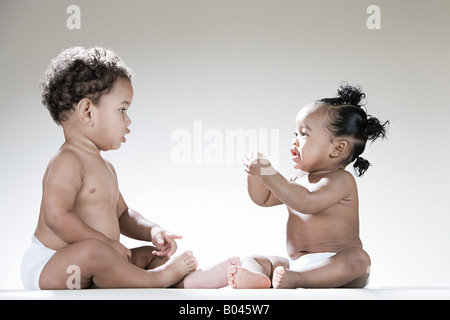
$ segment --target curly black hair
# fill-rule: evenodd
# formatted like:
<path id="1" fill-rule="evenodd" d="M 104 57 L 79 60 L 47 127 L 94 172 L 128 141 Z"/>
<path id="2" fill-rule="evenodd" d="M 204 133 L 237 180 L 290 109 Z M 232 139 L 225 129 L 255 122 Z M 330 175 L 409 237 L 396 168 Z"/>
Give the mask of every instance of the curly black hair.
<path id="1" fill-rule="evenodd" d="M 389 121 L 383 123 L 378 119 L 367 114 L 362 107 L 364 106 L 361 102 L 366 96 L 359 87 L 351 86 L 347 84 L 342 84 L 337 91 L 338 95 L 334 98 L 326 98 L 318 100 L 317 102 L 329 107 L 328 109 L 329 120 L 326 126 L 330 131 L 334 137 L 352 137 L 354 141 L 350 155 L 345 164 L 355 161 L 354 166 L 357 176 L 362 176 L 371 164 L 365 159 L 359 156 L 365 151 L 366 142 L 370 140 L 374 141 L 379 138 L 385 139 L 387 132 L 387 128 Z"/>
<path id="2" fill-rule="evenodd" d="M 69 117 L 75 106 L 82 99 L 87 98 L 91 100 L 94 104 L 98 103 L 102 95 L 106 94 L 111 91 L 118 77 L 122 77 L 131 81 L 133 74 L 132 70 L 127 67 L 113 51 L 99 47 L 88 48 L 78 47 L 73 47 L 64 50 L 52 60 L 50 65 L 45 74 L 45 79 L 41 82 L 42 96 L 42 102 L 49 111 L 54 121 L 59 125 Z"/>

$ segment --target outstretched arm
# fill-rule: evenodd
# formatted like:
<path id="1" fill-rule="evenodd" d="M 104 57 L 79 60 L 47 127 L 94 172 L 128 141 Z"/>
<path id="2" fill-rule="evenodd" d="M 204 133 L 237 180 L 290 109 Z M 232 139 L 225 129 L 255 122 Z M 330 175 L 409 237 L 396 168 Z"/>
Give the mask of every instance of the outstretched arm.
<path id="1" fill-rule="evenodd" d="M 310 189 L 307 188 L 297 183 L 289 181 L 277 172 L 276 174 L 268 176 L 264 176 L 263 180 L 267 187 L 289 207 L 299 212 L 306 214 L 314 214 L 322 211 L 336 204 L 347 196 L 347 190 L 341 182 L 328 178 L 323 178 Z"/>
<path id="2" fill-rule="evenodd" d="M 275 206 L 283 203 L 268 189 L 263 181 L 260 177 L 256 177 L 249 174 L 247 180 L 248 186 L 248 192 L 250 197 L 254 203 L 260 206 L 267 207 Z M 243 157 L 243 162 L 245 169 L 251 163 L 252 159 L 256 153 L 249 153 Z"/>
<path id="3" fill-rule="evenodd" d="M 282 202 L 296 211 L 306 214 L 313 214 L 325 210 L 348 196 L 348 188 L 345 187 L 350 181 L 349 175 L 338 172 L 323 178 L 309 189 L 297 183 L 288 180 L 273 168 L 270 163 L 262 154 L 258 154 L 250 161 L 247 167 L 248 174 L 261 179 L 267 189 L 271 192 Z"/>

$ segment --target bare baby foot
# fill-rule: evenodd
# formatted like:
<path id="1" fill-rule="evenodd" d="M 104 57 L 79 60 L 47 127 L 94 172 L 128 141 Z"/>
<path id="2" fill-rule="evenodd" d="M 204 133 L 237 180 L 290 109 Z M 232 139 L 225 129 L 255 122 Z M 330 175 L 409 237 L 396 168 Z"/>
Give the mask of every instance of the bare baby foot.
<path id="1" fill-rule="evenodd" d="M 271 280 L 266 276 L 260 273 L 254 272 L 238 266 L 230 266 L 228 269 L 228 283 L 232 288 L 243 289 L 265 289 L 270 288 Z"/>
<path id="2" fill-rule="evenodd" d="M 214 288 L 219 288 L 227 286 L 228 282 L 227 273 L 228 267 L 233 266 L 240 265 L 240 257 L 233 257 L 216 264 L 209 268 L 202 270 L 197 270 L 187 275 L 183 282 L 184 282 L 184 288 L 205 288 L 209 289 Z"/>
<path id="3" fill-rule="evenodd" d="M 297 283 L 299 279 L 299 273 L 288 270 L 287 270 L 283 267 L 279 266 L 274 270 L 273 277 L 273 286 L 275 289 L 290 288 L 296 288 L 298 287 Z"/>
<path id="4" fill-rule="evenodd" d="M 157 272 L 160 279 L 162 283 L 160 287 L 169 287 L 177 283 L 181 280 L 192 271 L 196 270 L 198 263 L 196 259 L 193 255 L 192 251 L 188 251 L 173 257 L 163 265 L 149 271 Z"/>

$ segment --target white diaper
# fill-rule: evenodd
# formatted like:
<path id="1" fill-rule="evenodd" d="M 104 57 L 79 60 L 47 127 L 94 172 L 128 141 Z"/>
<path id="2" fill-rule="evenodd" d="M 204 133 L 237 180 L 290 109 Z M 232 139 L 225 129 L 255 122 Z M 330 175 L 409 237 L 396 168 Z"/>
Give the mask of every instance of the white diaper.
<path id="1" fill-rule="evenodd" d="M 329 258 L 335 255 L 336 253 L 329 252 L 325 252 L 323 253 L 313 253 L 304 255 L 295 260 L 290 260 L 290 264 L 289 269 L 295 271 L 306 271 L 306 270 L 311 268 L 312 267 L 317 263 Z"/>
<path id="2" fill-rule="evenodd" d="M 30 246 L 26 250 L 22 259 L 21 270 L 22 283 L 23 283 L 25 289 L 30 290 L 40 290 L 39 283 L 40 276 L 42 271 L 44 267 L 50 259 L 57 251 L 50 249 L 45 246 L 33 235 L 32 237 Z"/>

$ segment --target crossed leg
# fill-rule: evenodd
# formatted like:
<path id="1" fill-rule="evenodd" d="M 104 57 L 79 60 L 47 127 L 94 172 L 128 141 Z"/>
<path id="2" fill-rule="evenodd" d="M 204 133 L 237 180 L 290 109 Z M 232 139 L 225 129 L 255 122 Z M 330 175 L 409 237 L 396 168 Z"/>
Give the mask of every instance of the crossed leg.
<path id="1" fill-rule="evenodd" d="M 71 265 L 77 265 L 81 271 L 80 280 L 80 288 L 88 288 L 94 285 L 101 288 L 142 287 L 169 287 L 177 283 L 197 267 L 197 261 L 190 250 L 168 260 L 164 258 L 149 256 L 148 252 L 155 249 L 151 247 L 136 248 L 132 250 L 132 264 L 119 255 L 112 247 L 105 243 L 94 239 L 87 239 L 67 246 L 55 253 L 45 266 L 41 274 L 39 284 L 41 289 L 67 289 L 66 282 L 68 278 L 67 268 Z M 149 270 L 146 268 L 154 268 Z"/>
<path id="2" fill-rule="evenodd" d="M 232 266 L 228 268 L 228 281 L 230 286 L 234 288 L 270 288 L 271 284 L 274 288 L 331 288 L 344 287 L 363 288 L 366 284 L 369 276 L 370 264 L 370 258 L 366 252 L 359 248 L 348 248 L 340 251 L 333 256 L 309 266 L 301 270 L 290 270 L 288 259 L 278 257 L 252 256 L 242 259 L 242 267 Z"/>
<path id="3" fill-rule="evenodd" d="M 282 267 L 277 267 L 274 272 L 273 281 L 273 285 L 275 289 L 289 288 L 364 288 L 370 275 L 370 257 L 365 251 L 359 248 L 348 248 L 340 251 L 331 257 L 311 265 L 301 270 L 292 270 Z"/>
<path id="4" fill-rule="evenodd" d="M 371 263 L 370 258 L 366 252 L 359 248 L 347 248 L 338 252 L 333 256 L 319 262 L 313 264 L 301 270 L 290 270 L 281 266 L 274 269 L 273 284 L 274 288 L 337 288 L 341 287 L 354 288 L 363 288 L 366 284 L 370 274 L 370 267 Z"/>

